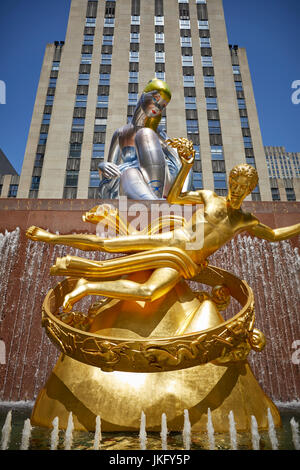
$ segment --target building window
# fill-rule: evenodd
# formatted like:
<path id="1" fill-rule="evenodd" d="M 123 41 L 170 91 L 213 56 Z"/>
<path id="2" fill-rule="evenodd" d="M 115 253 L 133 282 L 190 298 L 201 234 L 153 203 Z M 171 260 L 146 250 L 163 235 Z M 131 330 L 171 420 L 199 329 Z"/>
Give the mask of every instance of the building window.
<path id="1" fill-rule="evenodd" d="M 140 41 L 140 34 L 138 33 L 131 33 L 130 36 L 130 42 L 133 43 L 139 43 Z"/>
<path id="2" fill-rule="evenodd" d="M 246 103 L 244 99 L 238 99 L 238 105 L 239 109 L 246 109 Z"/>
<path id="3" fill-rule="evenodd" d="M 280 198 L 280 193 L 278 188 L 271 188 L 272 198 L 273 201 L 278 201 L 282 200 Z"/>
<path id="4" fill-rule="evenodd" d="M 185 108 L 188 109 L 196 109 L 196 97 L 188 96 L 184 98 L 185 100 Z"/>
<path id="5" fill-rule="evenodd" d="M 82 53 L 81 59 L 81 63 L 84 64 L 91 64 L 92 60 L 92 54 L 88 53 L 84 53 L 83 55 Z"/>
<path id="6" fill-rule="evenodd" d="M 60 62 L 58 61 L 53 61 L 52 66 L 52 71 L 58 71 L 60 66 Z"/>
<path id="7" fill-rule="evenodd" d="M 85 26 L 88 27 L 95 27 L 96 25 L 96 18 L 86 18 L 86 22 Z"/>
<path id="8" fill-rule="evenodd" d="M 241 124 L 242 128 L 249 128 L 249 122 L 247 117 L 241 117 L 240 120 L 241 120 Z"/>
<path id="9" fill-rule="evenodd" d="M 43 117 L 42 124 L 50 125 L 48 124 L 50 124 L 51 114 L 44 114 Z"/>
<path id="10" fill-rule="evenodd" d="M 203 68 L 204 67 L 213 67 L 213 60 L 211 56 L 202 56 L 201 58 Z"/>
<path id="11" fill-rule="evenodd" d="M 217 98 L 206 98 L 206 106 L 207 110 L 218 110 L 218 107 Z"/>
<path id="12" fill-rule="evenodd" d="M 200 152 L 200 146 L 198 145 L 193 144 L 195 145 L 193 145 L 195 152 L 195 160 L 199 160 L 201 159 Z"/>
<path id="13" fill-rule="evenodd" d="M 192 75 L 184 75 L 183 77 L 183 81 L 184 87 L 195 86 L 195 77 Z"/>
<path id="14" fill-rule="evenodd" d="M 104 65 L 111 65 L 112 61 L 112 54 L 101 54 L 101 64 Z"/>
<path id="15" fill-rule="evenodd" d="M 108 106 L 109 96 L 107 95 L 99 95 L 97 101 L 97 108 L 107 108 Z"/>
<path id="16" fill-rule="evenodd" d="M 140 16 L 131 16 L 131 25 L 140 25 Z"/>
<path id="17" fill-rule="evenodd" d="M 209 133 L 212 134 L 221 134 L 220 121 L 218 120 L 208 120 Z"/>
<path id="18" fill-rule="evenodd" d="M 77 171 L 67 171 L 66 174 L 65 186 L 68 187 L 77 187 L 78 183 L 78 178 L 79 172 Z"/>
<path id="19" fill-rule="evenodd" d="M 296 201 L 296 199 L 295 192 L 293 188 L 285 188 L 286 190 L 286 194 L 288 202 L 289 201 Z"/>
<path id="20" fill-rule="evenodd" d="M 220 160 L 224 160 L 223 147 L 221 146 L 211 146 L 211 158 L 213 161 Z"/>
<path id="21" fill-rule="evenodd" d="M 210 48 L 211 46 L 211 39 L 209 38 L 199 38 L 200 43 L 200 47 Z"/>
<path id="22" fill-rule="evenodd" d="M 161 80 L 165 81 L 165 72 L 157 72 L 159 71 L 155 72 L 155 77 Z"/>
<path id="23" fill-rule="evenodd" d="M 190 29 L 190 20 L 186 19 L 180 19 L 179 21 L 179 25 L 180 29 Z"/>
<path id="24" fill-rule="evenodd" d="M 206 4 L 207 2 L 207 0 L 196 0 L 196 4 Z"/>
<path id="25" fill-rule="evenodd" d="M 92 158 L 99 158 L 104 159 L 104 143 L 99 143 L 97 144 L 93 144 L 93 149 Z"/>
<path id="26" fill-rule="evenodd" d="M 46 100 L 46 106 L 52 106 L 54 101 L 54 95 L 47 95 Z"/>
<path id="27" fill-rule="evenodd" d="M 243 137 L 244 143 L 245 148 L 253 148 L 252 140 L 251 137 L 247 136 L 245 136 Z"/>
<path id="28" fill-rule="evenodd" d="M 235 81 L 235 85 L 236 91 L 243 91 L 243 85 L 241 81 Z"/>
<path id="29" fill-rule="evenodd" d="M 238 65 L 233 65 L 233 74 L 241 75 L 240 74 L 240 66 Z"/>
<path id="30" fill-rule="evenodd" d="M 94 188 L 99 186 L 99 180 L 100 182 L 99 175 L 98 171 L 91 171 L 90 174 L 89 187 L 93 187 Z"/>
<path id="31" fill-rule="evenodd" d="M 204 79 L 204 87 L 209 88 L 215 88 L 216 86 L 215 81 L 215 77 L 213 76 L 205 76 L 203 77 Z"/>
<path id="32" fill-rule="evenodd" d="M 115 23 L 115 19 L 113 18 L 105 18 L 104 21 L 104 27 L 114 27 Z"/>
<path id="33" fill-rule="evenodd" d="M 50 78 L 49 83 L 49 88 L 54 88 L 56 87 L 57 79 L 58 78 Z"/>
<path id="34" fill-rule="evenodd" d="M 164 43 L 164 33 L 155 33 L 155 43 Z"/>
<path id="35" fill-rule="evenodd" d="M 31 185 L 30 189 L 33 190 L 37 190 L 39 189 L 40 179 L 42 177 L 38 176 L 33 176 L 32 178 Z"/>
<path id="36" fill-rule="evenodd" d="M 139 52 L 137 51 L 130 51 L 129 54 L 129 61 L 132 62 L 139 62 Z"/>
<path id="37" fill-rule="evenodd" d="M 86 107 L 87 105 L 87 95 L 77 95 L 76 98 L 75 107 Z"/>
<path id="38" fill-rule="evenodd" d="M 136 93 L 128 93 L 128 106 L 136 106 L 138 98 L 138 94 Z"/>
<path id="39" fill-rule="evenodd" d="M 196 119 L 187 119 L 186 121 L 187 133 L 197 134 L 199 133 L 198 124 L 198 120 Z"/>
<path id="40" fill-rule="evenodd" d="M 96 118 L 95 120 L 95 124 L 94 131 L 97 132 L 106 132 L 107 119 L 102 119 Z"/>
<path id="41" fill-rule="evenodd" d="M 45 145 L 47 141 L 48 134 L 46 133 L 41 133 L 39 139 L 39 145 Z"/>
<path id="42" fill-rule="evenodd" d="M 203 189 L 203 184 L 202 173 L 200 172 L 194 172 L 193 175 L 193 183 L 195 190 L 199 189 Z"/>
<path id="43" fill-rule="evenodd" d="M 100 74 L 99 81 L 99 85 L 103 85 L 108 86 L 110 85 L 110 74 Z"/>
<path id="44" fill-rule="evenodd" d="M 154 22 L 155 26 L 164 25 L 164 16 L 155 16 L 154 18 Z"/>
<path id="45" fill-rule="evenodd" d="M 72 127 L 72 131 L 79 132 L 84 130 L 85 119 L 83 118 L 73 118 Z"/>
<path id="46" fill-rule="evenodd" d="M 138 83 L 138 75 L 139 75 L 137 71 L 129 71 L 129 83 Z"/>
<path id="47" fill-rule="evenodd" d="M 226 177 L 226 173 L 214 173 L 214 188 L 217 189 L 225 189 L 227 188 Z"/>
<path id="48" fill-rule="evenodd" d="M 158 63 L 164 63 L 165 61 L 165 52 L 159 52 L 155 51 L 155 62 Z"/>
<path id="49" fill-rule="evenodd" d="M 182 56 L 182 64 L 183 68 L 185 66 L 193 66 L 193 56 Z"/>
<path id="50" fill-rule="evenodd" d="M 256 167 L 255 158 L 253 157 L 246 157 L 246 163 L 254 167 Z"/>
<path id="51" fill-rule="evenodd" d="M 114 40 L 114 36 L 110 35 L 104 35 L 102 39 L 102 45 L 111 45 L 112 47 Z"/>
<path id="52" fill-rule="evenodd" d="M 80 158 L 81 154 L 81 148 L 82 144 L 80 143 L 70 143 L 69 156 L 69 158 Z"/>
<path id="53" fill-rule="evenodd" d="M 192 41 L 191 37 L 182 36 L 180 39 L 181 45 L 181 47 L 192 47 Z"/>
<path id="54" fill-rule="evenodd" d="M 198 29 L 203 30 L 208 30 L 209 28 L 208 20 L 198 20 Z"/>
<path id="55" fill-rule="evenodd" d="M 17 196 L 18 186 L 19 185 L 14 184 L 10 184 L 9 188 L 8 197 L 9 198 L 15 198 Z"/>
<path id="56" fill-rule="evenodd" d="M 89 84 L 90 74 L 79 74 L 78 85 L 87 85 Z"/>
<path id="57" fill-rule="evenodd" d="M 93 45 L 94 41 L 94 35 L 84 35 L 84 40 L 83 44 L 86 45 Z"/>
<path id="58" fill-rule="evenodd" d="M 43 165 L 44 155 L 42 154 L 36 154 L 34 165 L 35 168 L 41 168 Z"/>

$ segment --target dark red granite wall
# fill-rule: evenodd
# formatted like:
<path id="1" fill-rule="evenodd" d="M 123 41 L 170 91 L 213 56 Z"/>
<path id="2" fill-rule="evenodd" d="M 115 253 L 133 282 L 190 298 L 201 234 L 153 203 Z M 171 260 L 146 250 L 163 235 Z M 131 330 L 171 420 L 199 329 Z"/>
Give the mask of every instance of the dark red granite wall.
<path id="1" fill-rule="evenodd" d="M 29 241 L 25 236 L 25 230 L 32 224 L 60 233 L 83 232 L 95 233 L 95 225 L 83 222 L 81 218 L 82 214 L 96 205 L 98 201 L 84 200 L 40 200 L 0 199 L 0 233 L 10 232 L 5 236 L 0 237 L 3 252 L 0 267 L 0 284 L 1 288 L 0 313 L 2 320 L 0 324 L 0 340 L 4 342 L 6 351 L 4 364 L 0 364 L 0 400 L 33 400 L 55 364 L 58 353 L 46 336 L 41 326 L 41 306 L 45 295 L 49 288 L 57 283 L 57 279 L 49 277 L 49 269 L 56 257 L 72 251 L 64 247 L 54 247 Z M 299 303 L 300 298 L 299 287 L 300 281 L 295 279 L 297 269 L 293 265 L 293 275 L 289 271 L 290 263 L 294 263 L 295 248 L 300 246 L 300 237 L 294 237 L 288 244 L 278 248 L 269 249 L 269 244 L 263 245 L 257 239 L 251 244 L 250 251 L 257 248 L 256 255 L 252 256 L 252 263 L 268 249 L 270 261 L 262 267 L 262 278 L 248 277 L 240 255 L 243 251 L 244 238 L 239 240 L 239 257 L 232 243 L 212 260 L 215 264 L 243 275 L 253 289 L 256 297 L 256 326 L 264 332 L 268 341 L 266 349 L 262 353 L 251 355 L 251 364 L 258 379 L 266 392 L 273 400 L 285 401 L 300 400 L 300 364 L 292 360 L 294 341 L 300 341 Z M 246 202 L 243 209 L 255 214 L 263 223 L 275 228 L 300 222 L 300 203 Z M 287 285 L 279 285 L 271 280 L 280 275 Z M 284 291 L 284 297 L 280 292 L 276 293 L 274 289 Z M 150 202 L 143 209 L 148 212 Z M 118 201 L 106 201 L 115 205 Z M 289 294 L 289 283 L 293 286 Z"/>

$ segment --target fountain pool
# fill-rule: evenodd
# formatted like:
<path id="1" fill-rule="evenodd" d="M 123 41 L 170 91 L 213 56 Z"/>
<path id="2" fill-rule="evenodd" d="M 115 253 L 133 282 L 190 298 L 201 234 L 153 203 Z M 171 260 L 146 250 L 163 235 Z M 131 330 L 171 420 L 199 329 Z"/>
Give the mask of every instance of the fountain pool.
<path id="1" fill-rule="evenodd" d="M 7 403 L 2 402 L 0 406 L 0 430 L 2 430 L 9 412 L 11 411 L 11 432 L 7 449 L 12 450 L 19 450 L 22 444 L 22 437 L 24 433 L 24 425 L 31 414 L 33 402 Z M 300 422 L 300 402 L 296 403 L 283 405 L 277 404 L 281 414 L 283 427 L 275 429 L 279 450 L 295 450 L 295 441 L 300 437 L 295 435 L 296 424 Z M 138 431 L 129 433 L 121 432 L 107 433 L 102 431 L 101 436 L 100 450 L 141 450 L 141 438 Z M 163 432 L 163 440 L 160 432 L 147 432 L 147 450 L 162 450 L 166 443 L 168 450 L 185 450 L 184 436 L 182 432 L 169 432 L 167 438 Z M 51 450 L 51 436 L 52 430 L 38 427 L 32 427 L 29 438 L 28 450 Z M 73 431 L 71 438 L 71 450 L 94 450 L 95 433 L 91 432 Z M 190 440 L 190 450 L 209 450 L 211 437 L 206 433 L 195 433 L 191 432 L 189 436 Z M 215 450 L 228 450 L 232 448 L 229 425 L 228 434 L 214 433 Z M 251 450 L 253 440 L 251 434 L 236 432 L 236 445 L 238 450 Z M 260 439 L 260 450 L 272 450 L 272 443 L 270 439 L 270 432 L 266 431 L 259 431 Z M 56 449 L 61 450 L 65 449 L 66 430 L 59 430 Z M 143 434 L 145 431 L 146 417 L 143 417 Z M 234 417 L 231 414 L 231 427 Z M 164 429 L 167 425 L 164 417 Z"/>

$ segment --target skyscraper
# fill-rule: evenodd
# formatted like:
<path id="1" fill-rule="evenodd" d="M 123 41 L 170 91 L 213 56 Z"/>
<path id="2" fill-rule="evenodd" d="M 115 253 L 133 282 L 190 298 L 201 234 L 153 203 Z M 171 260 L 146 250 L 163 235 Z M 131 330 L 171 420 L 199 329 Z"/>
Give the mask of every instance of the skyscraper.
<path id="1" fill-rule="evenodd" d="M 286 151 L 285 147 L 266 146 L 265 151 L 270 181 L 272 196 L 273 201 L 300 201 L 300 153 Z"/>
<path id="2" fill-rule="evenodd" d="M 68 26 L 65 41 L 47 45 L 20 180 L 18 198 L 96 198 L 99 181 L 98 164 L 106 158 L 113 131 L 125 124 L 132 115 L 139 95 L 149 80 L 155 76 L 166 81 L 172 90 L 172 99 L 161 121 L 170 137 L 187 137 L 194 142 L 196 157 L 194 168 L 194 187 L 214 190 L 225 196 L 229 171 L 236 164 L 246 162 L 256 166 L 261 182 L 249 198 L 255 200 L 272 200 L 269 178 L 246 53 L 244 49 L 228 44 L 222 0 L 113 0 L 106 1 L 72 0 Z"/>

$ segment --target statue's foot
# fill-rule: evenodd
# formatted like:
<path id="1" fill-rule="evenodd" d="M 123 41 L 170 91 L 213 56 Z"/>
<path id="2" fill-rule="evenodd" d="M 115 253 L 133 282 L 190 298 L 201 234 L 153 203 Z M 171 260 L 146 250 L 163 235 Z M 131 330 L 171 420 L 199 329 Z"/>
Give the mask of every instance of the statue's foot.
<path id="1" fill-rule="evenodd" d="M 34 241 L 38 241 L 49 242 L 54 241 L 55 237 L 55 235 L 45 230 L 35 226 L 31 226 L 26 232 L 26 237 Z"/>
<path id="2" fill-rule="evenodd" d="M 87 295 L 87 287 L 88 281 L 84 279 L 80 279 L 77 283 L 75 288 L 70 293 L 65 296 L 63 304 L 63 311 L 67 313 L 67 312 L 71 312 L 73 308 L 73 305 L 86 295 Z"/>

